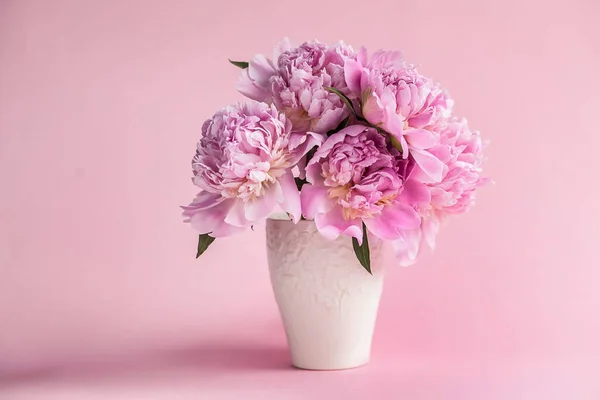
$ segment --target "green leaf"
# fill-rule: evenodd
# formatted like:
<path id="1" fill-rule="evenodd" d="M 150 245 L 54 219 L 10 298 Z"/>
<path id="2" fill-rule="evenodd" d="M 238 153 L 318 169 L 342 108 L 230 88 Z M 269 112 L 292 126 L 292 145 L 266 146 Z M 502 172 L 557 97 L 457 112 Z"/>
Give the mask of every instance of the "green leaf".
<path id="1" fill-rule="evenodd" d="M 342 101 L 350 110 L 355 117 L 358 118 L 353 106 L 351 100 L 339 90 L 335 88 L 331 87 L 328 87 L 324 86 L 323 88 L 326 90 L 339 96 Z"/>
<path id="2" fill-rule="evenodd" d="M 403 152 L 403 149 L 401 144 L 399 140 L 395 138 L 392 134 L 389 134 L 390 140 L 392 145 L 401 153 Z"/>
<path id="3" fill-rule="evenodd" d="M 209 236 L 209 234 L 200 234 L 199 236 L 196 259 L 197 258 L 201 256 L 214 241 L 215 237 Z"/>
<path id="4" fill-rule="evenodd" d="M 358 260 L 368 273 L 372 275 L 370 263 L 370 253 L 367 235 L 367 228 L 363 222 L 363 236 L 362 245 L 360 245 L 357 239 L 353 237 L 352 239 L 353 247 L 356 256 Z"/>
<path id="5" fill-rule="evenodd" d="M 249 64 L 248 62 L 240 61 L 234 61 L 230 59 L 229 58 L 229 62 L 234 65 L 242 69 L 248 68 Z"/>

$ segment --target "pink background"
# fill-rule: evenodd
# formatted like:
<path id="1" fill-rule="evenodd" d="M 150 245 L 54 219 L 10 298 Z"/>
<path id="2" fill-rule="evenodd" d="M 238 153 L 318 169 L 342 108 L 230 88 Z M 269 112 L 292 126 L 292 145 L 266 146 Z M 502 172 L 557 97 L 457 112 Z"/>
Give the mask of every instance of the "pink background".
<path id="1" fill-rule="evenodd" d="M 320 0 L 288 1 L 3 1 L 0 9 L 0 399 L 199 399 L 254 398 L 294 399 L 317 395 L 348 398 L 473 399 L 600 399 L 600 240 L 599 169 L 600 55 L 599 4 L 592 0 L 482 2 L 477 0 L 334 2 Z M 356 47 L 403 49 L 407 58 L 446 86 L 456 99 L 456 111 L 491 140 L 486 171 L 497 183 L 481 190 L 476 209 L 446 225 L 439 238 L 437 252 L 410 268 L 389 266 L 370 367 L 331 374 L 290 370 L 283 332 L 268 280 L 264 244 L 264 226 L 240 236 L 216 241 L 200 261 L 194 259 L 196 236 L 181 220 L 179 206 L 193 198 L 189 164 L 202 121 L 223 105 L 241 98 L 234 89 L 238 71 L 226 59 L 248 59 L 256 52 L 267 53 L 283 35 L 297 42 L 316 38 L 326 43 L 343 39 Z"/>

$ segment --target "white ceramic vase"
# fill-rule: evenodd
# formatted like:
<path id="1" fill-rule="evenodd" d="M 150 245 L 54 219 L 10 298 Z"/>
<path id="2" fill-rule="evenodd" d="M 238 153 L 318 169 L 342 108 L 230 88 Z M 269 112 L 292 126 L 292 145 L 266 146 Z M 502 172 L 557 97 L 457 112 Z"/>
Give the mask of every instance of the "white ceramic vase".
<path id="1" fill-rule="evenodd" d="M 313 221 L 304 221 L 294 224 L 288 220 L 268 219 L 266 226 L 267 247 L 271 282 L 284 325 L 293 363 L 298 368 L 316 370 L 336 370 L 358 367 L 369 363 L 371 346 L 383 281 L 383 242 L 369 236 L 372 276 L 357 261 L 350 237 L 341 237 L 334 241 L 326 240 L 317 230 Z"/>

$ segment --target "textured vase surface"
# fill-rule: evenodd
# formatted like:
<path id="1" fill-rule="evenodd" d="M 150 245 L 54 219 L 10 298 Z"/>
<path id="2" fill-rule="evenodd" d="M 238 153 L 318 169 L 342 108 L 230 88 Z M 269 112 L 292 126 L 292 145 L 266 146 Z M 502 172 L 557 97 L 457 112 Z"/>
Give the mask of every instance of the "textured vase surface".
<path id="1" fill-rule="evenodd" d="M 266 226 L 267 248 L 271 282 L 285 329 L 293 365 L 299 368 L 317 370 L 332 370 L 354 368 L 368 363 L 378 307 L 383 284 L 383 242 L 370 238 L 372 276 L 361 266 L 354 254 L 351 237 L 341 237 L 331 242 L 320 235 L 313 221 L 300 221 L 297 225 L 288 220 L 269 219 Z"/>

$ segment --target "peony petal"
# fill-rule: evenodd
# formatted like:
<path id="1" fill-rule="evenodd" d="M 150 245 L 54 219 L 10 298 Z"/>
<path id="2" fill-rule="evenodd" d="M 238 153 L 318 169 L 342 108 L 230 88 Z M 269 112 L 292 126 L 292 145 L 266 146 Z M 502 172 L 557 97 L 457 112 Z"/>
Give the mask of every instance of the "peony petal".
<path id="1" fill-rule="evenodd" d="M 247 70 L 243 70 L 241 73 L 236 85 L 236 89 L 242 94 L 247 97 L 254 100 L 261 101 L 267 101 L 271 98 L 271 93 L 267 90 L 256 85 L 248 75 Z"/>
<path id="2" fill-rule="evenodd" d="M 385 87 L 382 91 L 380 97 L 380 104 L 384 112 L 384 116 L 383 120 L 385 125 L 392 126 L 397 125 L 398 121 L 401 121 L 402 125 L 404 124 L 404 120 L 402 116 L 398 115 L 397 110 L 397 104 L 396 99 L 390 88 Z"/>
<path id="3" fill-rule="evenodd" d="M 368 128 L 368 126 L 358 124 L 354 124 L 343 129 L 329 137 L 325 141 L 318 149 L 313 158 L 309 164 L 314 162 L 313 160 L 318 158 L 323 157 L 328 154 L 335 144 L 343 141 L 348 136 L 352 137 L 357 136 Z"/>
<path id="4" fill-rule="evenodd" d="M 413 206 L 423 204 L 428 204 L 431 200 L 431 192 L 428 186 L 420 182 L 415 179 L 409 179 L 403 183 L 402 191 L 398 197 L 398 200 L 410 206 Z"/>
<path id="5" fill-rule="evenodd" d="M 298 177 L 303 180 L 306 178 L 306 167 L 307 159 L 306 157 L 302 157 L 296 164 L 292 169 L 292 171 L 293 175 Z"/>
<path id="6" fill-rule="evenodd" d="M 350 114 L 350 110 L 344 105 L 343 107 L 330 110 L 327 110 L 321 114 L 317 122 L 312 129 L 317 132 L 321 132 L 325 133 L 336 128 L 341 122 L 345 118 Z"/>
<path id="7" fill-rule="evenodd" d="M 400 141 L 402 148 L 402 157 L 403 159 L 407 159 L 409 154 L 408 145 L 403 135 L 400 140 Z"/>
<path id="8" fill-rule="evenodd" d="M 402 230 L 414 229 L 420 225 L 421 220 L 419 215 L 413 208 L 399 202 L 392 203 L 392 205 L 385 207 L 382 213 L 372 218 L 365 218 L 364 222 L 370 232 L 382 239 L 391 240 L 396 240 L 400 238 Z"/>
<path id="9" fill-rule="evenodd" d="M 407 159 L 408 155 L 408 147 L 406 143 L 406 139 L 404 137 L 404 121 L 402 117 L 396 113 L 394 107 L 387 107 L 385 110 L 385 120 L 383 124 L 383 129 L 391 135 L 397 142 L 401 144 L 402 150 L 402 157 Z"/>
<path id="10" fill-rule="evenodd" d="M 412 148 L 423 149 L 427 149 L 433 147 L 437 143 L 437 139 L 435 135 L 431 131 L 423 129 L 407 129 L 404 133 L 407 141 Z"/>
<path id="11" fill-rule="evenodd" d="M 399 231 L 395 228 L 389 224 L 379 215 L 372 218 L 365 218 L 363 221 L 368 230 L 374 235 L 382 239 L 391 240 L 396 240 L 400 235 Z"/>
<path id="12" fill-rule="evenodd" d="M 444 163 L 425 150 L 417 149 L 412 148 L 410 153 L 415 161 L 418 168 L 414 169 L 411 176 L 420 180 L 424 183 L 436 183 L 442 181 L 444 170 Z"/>
<path id="13" fill-rule="evenodd" d="M 237 200 L 233 206 L 232 206 L 224 219 L 224 222 L 230 225 L 238 227 L 246 227 L 250 225 L 250 223 L 246 217 L 245 212 L 245 203 L 241 200 Z"/>
<path id="14" fill-rule="evenodd" d="M 345 128 L 327 138 L 319 147 L 307 165 L 306 170 L 306 177 L 308 182 L 313 183 L 319 183 L 323 181 L 321 174 L 321 167 L 319 162 L 322 158 L 326 157 L 332 148 L 338 143 L 344 141 L 347 136 L 357 136 L 369 127 L 360 124 L 356 124 Z"/>
<path id="15" fill-rule="evenodd" d="M 368 61 L 368 57 L 367 50 L 364 46 L 362 46 L 357 53 L 356 56 L 357 61 L 362 65 L 366 65 Z"/>
<path id="16" fill-rule="evenodd" d="M 245 216 L 249 222 L 254 223 L 266 218 L 274 209 L 277 205 L 283 201 L 283 191 L 278 181 L 276 181 L 266 189 L 264 194 L 260 197 L 246 202 L 244 206 Z"/>
<path id="17" fill-rule="evenodd" d="M 244 95 L 254 100 L 261 101 L 265 101 L 270 99 L 272 95 L 271 90 L 270 77 L 276 75 L 276 70 L 270 61 L 262 55 L 257 55 L 249 64 L 249 68 L 243 69 L 237 83 L 237 90 Z"/>
<path id="18" fill-rule="evenodd" d="M 202 210 L 214 207 L 225 200 L 220 194 L 211 193 L 206 191 L 201 191 L 203 192 L 198 193 L 195 199 L 190 205 L 181 207 L 184 211 L 183 214 L 187 216 L 186 213 L 189 210 Z"/>
<path id="19" fill-rule="evenodd" d="M 299 193 L 291 171 L 287 171 L 278 181 L 281 186 L 283 195 L 283 200 L 280 204 L 281 208 L 286 212 L 292 216 L 294 223 L 296 223 L 300 220 L 301 216 L 301 202 Z"/>
<path id="20" fill-rule="evenodd" d="M 324 140 L 324 136 L 314 132 L 307 132 L 303 134 L 292 134 L 289 145 L 291 150 L 291 157 L 289 160 L 290 164 L 294 165 L 298 163 L 312 148 L 321 144 Z"/>
<path id="21" fill-rule="evenodd" d="M 439 230 L 439 226 L 440 224 L 438 219 L 434 217 L 435 218 L 427 218 L 423 220 L 422 227 L 421 232 L 422 230 L 422 236 L 425 242 L 429 246 L 431 250 L 435 250 L 435 241 L 437 234 Z"/>
<path id="22" fill-rule="evenodd" d="M 364 117 L 369 123 L 376 126 L 380 126 L 384 123 L 385 115 L 384 108 L 376 94 L 372 93 L 364 99 L 361 110 Z"/>
<path id="23" fill-rule="evenodd" d="M 403 57 L 401 51 L 394 51 L 378 50 L 373 54 L 371 58 L 370 65 L 376 68 L 385 69 L 398 68 L 402 66 Z"/>
<path id="24" fill-rule="evenodd" d="M 321 164 L 316 162 L 320 158 L 313 157 L 308 163 L 305 169 L 305 173 L 307 182 L 314 184 L 322 184 L 324 180 L 321 174 Z"/>
<path id="25" fill-rule="evenodd" d="M 249 64 L 248 70 L 248 74 L 251 79 L 256 82 L 261 87 L 267 87 L 269 84 L 270 77 L 276 74 L 276 70 L 271 61 L 267 59 L 264 55 L 258 54 L 253 59 Z"/>
<path id="26" fill-rule="evenodd" d="M 337 206 L 332 209 L 328 212 L 323 214 L 318 214 L 315 219 L 316 226 L 320 233 L 326 238 L 333 241 L 341 235 L 343 235 L 357 238 L 358 242 L 362 245 L 362 224 L 360 219 L 347 220 L 343 218 L 341 207 Z"/>
<path id="27" fill-rule="evenodd" d="M 361 85 L 360 85 L 362 73 L 362 66 L 357 60 L 347 59 L 344 64 L 344 75 L 347 87 L 353 93 L 358 96 L 361 92 Z"/>
<path id="28" fill-rule="evenodd" d="M 288 37 L 284 37 L 277 45 L 274 50 L 273 54 L 273 58 L 276 62 L 277 61 L 280 55 L 285 52 L 290 50 L 292 47 L 291 41 Z"/>
<path id="29" fill-rule="evenodd" d="M 221 225 L 232 207 L 236 204 L 236 200 L 232 199 L 228 199 L 221 202 L 214 207 L 202 209 L 193 209 L 193 202 L 183 214 L 188 217 L 188 221 L 191 225 L 198 233 L 203 234 L 211 233 Z"/>
<path id="30" fill-rule="evenodd" d="M 292 132 L 289 139 L 288 143 L 288 147 L 291 151 L 295 149 L 306 141 L 306 136 L 304 132 Z"/>
<path id="31" fill-rule="evenodd" d="M 334 201 L 328 196 L 328 191 L 327 187 L 321 186 L 316 186 L 309 184 L 304 184 L 300 193 L 301 201 L 302 213 L 306 219 L 314 219 L 317 214 L 326 213 L 335 205 Z"/>
<path id="32" fill-rule="evenodd" d="M 428 125 L 432 122 L 433 118 L 433 112 L 429 111 L 431 112 L 425 112 L 409 118 L 409 125 L 412 127 L 420 129 Z"/>
<path id="33" fill-rule="evenodd" d="M 383 210 L 382 214 L 389 224 L 396 226 L 399 230 L 411 230 L 419 227 L 421 223 L 421 218 L 414 208 L 400 202 L 394 202 Z"/>
<path id="34" fill-rule="evenodd" d="M 246 227 L 241 227 L 233 226 L 228 224 L 223 221 L 219 226 L 215 228 L 211 234 L 212 237 L 218 238 L 230 236 L 244 231 Z"/>
<path id="35" fill-rule="evenodd" d="M 393 245 L 396 257 L 401 266 L 408 266 L 413 265 L 416 261 L 420 250 L 421 234 L 421 229 L 415 229 L 413 230 L 404 232 L 401 238 L 393 242 Z"/>

